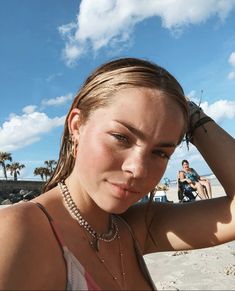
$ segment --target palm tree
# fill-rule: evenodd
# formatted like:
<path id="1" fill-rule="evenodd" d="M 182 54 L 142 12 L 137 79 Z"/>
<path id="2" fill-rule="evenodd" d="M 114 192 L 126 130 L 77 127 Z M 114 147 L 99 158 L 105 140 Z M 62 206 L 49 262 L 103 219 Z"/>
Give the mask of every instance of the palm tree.
<path id="1" fill-rule="evenodd" d="M 52 176 L 51 175 L 51 173 L 49 169 L 45 167 L 43 167 L 45 179 L 47 182 L 48 177 Z"/>
<path id="2" fill-rule="evenodd" d="M 39 175 L 44 182 L 44 176 L 46 181 L 47 179 L 50 175 L 50 170 L 48 168 L 44 167 L 37 167 L 39 168 L 35 168 L 34 173 L 34 175 Z"/>
<path id="3" fill-rule="evenodd" d="M 57 161 L 53 160 L 46 160 L 44 163 L 49 170 L 49 175 L 51 176 L 53 172 L 54 171 L 57 164 Z"/>
<path id="4" fill-rule="evenodd" d="M 20 175 L 20 170 L 26 167 L 24 166 L 26 165 L 21 164 L 17 162 L 13 162 L 15 163 L 9 164 L 6 165 L 6 169 L 10 171 L 10 175 L 13 175 L 14 176 L 14 180 L 17 181 L 17 176 Z"/>
<path id="5" fill-rule="evenodd" d="M 44 168 L 42 167 L 38 167 L 34 169 L 34 175 L 36 175 L 34 176 L 39 175 L 43 181 L 44 179 Z"/>
<path id="6" fill-rule="evenodd" d="M 4 152 L 0 152 L 0 165 L 3 169 L 3 171 L 6 181 L 7 179 L 7 174 L 5 161 L 12 161 L 11 153 Z"/>

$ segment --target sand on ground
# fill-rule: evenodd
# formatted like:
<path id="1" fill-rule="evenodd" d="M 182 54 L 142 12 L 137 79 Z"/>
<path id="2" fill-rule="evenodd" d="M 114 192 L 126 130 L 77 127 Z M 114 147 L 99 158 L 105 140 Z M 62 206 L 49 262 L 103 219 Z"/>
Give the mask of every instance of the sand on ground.
<path id="1" fill-rule="evenodd" d="M 153 280 L 155 283 L 158 290 L 235 290 L 235 241 L 233 241 L 225 244 L 210 248 L 189 251 L 171 252 L 166 252 L 151 254 L 144 257 Z M 167 199 L 178 203 L 177 190 L 177 185 L 171 186 L 167 192 Z M 226 195 L 224 189 L 217 182 L 212 188 L 213 197 L 218 197 Z"/>

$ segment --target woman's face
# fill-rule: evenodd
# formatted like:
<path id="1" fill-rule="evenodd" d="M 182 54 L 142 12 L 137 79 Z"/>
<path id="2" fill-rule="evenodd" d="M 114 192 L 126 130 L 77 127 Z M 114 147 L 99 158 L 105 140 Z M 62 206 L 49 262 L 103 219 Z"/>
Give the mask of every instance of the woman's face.
<path id="1" fill-rule="evenodd" d="M 159 182 L 166 168 L 169 159 L 174 151 L 182 133 L 184 124 L 184 120 L 182 111 L 177 103 L 168 97 L 163 96 L 156 90 L 144 88 L 129 88 L 121 90 L 113 96 L 109 105 L 103 108 L 98 109 L 92 113 L 89 119 L 84 125 L 80 126 L 78 141 L 78 153 L 74 170 L 78 183 L 78 187 L 81 191 L 95 202 L 99 207 L 108 212 L 119 213 L 123 212 L 129 207 L 153 189 Z"/>
<path id="2" fill-rule="evenodd" d="M 184 162 L 182 166 L 184 171 L 188 171 L 189 169 L 189 164 L 185 162 Z"/>

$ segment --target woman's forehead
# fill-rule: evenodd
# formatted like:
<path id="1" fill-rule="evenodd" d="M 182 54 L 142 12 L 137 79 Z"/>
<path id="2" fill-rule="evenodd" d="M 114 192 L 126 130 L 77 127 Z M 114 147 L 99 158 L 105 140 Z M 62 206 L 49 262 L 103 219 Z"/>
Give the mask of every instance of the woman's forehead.
<path id="1" fill-rule="evenodd" d="M 131 119 L 142 119 L 149 123 L 154 122 L 160 122 L 160 120 L 165 120 L 165 122 L 169 122 L 173 118 L 178 121 L 179 125 L 181 123 L 180 121 L 184 118 L 182 109 L 175 100 L 168 96 L 163 95 L 163 93 L 157 90 L 146 88 L 133 88 L 129 89 L 123 90 L 114 95 L 113 107 L 111 103 L 111 105 L 114 111 L 126 116 Z"/>
<path id="2" fill-rule="evenodd" d="M 131 127 L 135 128 L 149 136 L 153 137 L 153 139 L 159 140 L 159 133 L 163 139 L 170 137 L 170 139 L 178 142 L 182 136 L 184 125 L 184 119 L 182 111 L 175 103 L 177 102 L 171 102 L 169 98 L 166 98 L 160 93 L 151 89 L 141 88 L 132 88 L 130 89 L 126 89 L 116 93 L 113 98 L 112 102 L 110 102 L 108 106 L 103 107 L 94 111 L 91 118 L 100 124 L 107 124 L 116 121 L 123 124 L 127 124 Z"/>
<path id="3" fill-rule="evenodd" d="M 110 102 L 108 102 L 109 106 L 113 106 L 111 105 L 118 106 L 122 106 L 137 107 L 141 102 L 141 105 L 145 104 L 145 106 L 151 105 L 149 109 L 156 110 L 163 104 L 167 104 L 167 107 L 164 109 L 167 110 L 167 108 L 173 108 L 180 107 L 178 103 L 169 95 L 165 93 L 160 90 L 154 88 L 138 87 L 132 87 L 128 88 L 124 88 L 114 93 L 110 98 Z"/>

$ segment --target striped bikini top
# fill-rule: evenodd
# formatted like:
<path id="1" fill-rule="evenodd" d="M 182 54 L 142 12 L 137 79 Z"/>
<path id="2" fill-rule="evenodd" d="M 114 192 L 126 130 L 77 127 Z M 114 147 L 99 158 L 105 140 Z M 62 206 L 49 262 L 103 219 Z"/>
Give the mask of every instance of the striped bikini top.
<path id="1" fill-rule="evenodd" d="M 102 290 L 94 280 L 92 277 L 85 269 L 79 261 L 68 248 L 65 244 L 61 235 L 58 227 L 55 222 L 46 209 L 42 204 L 38 203 L 34 203 L 41 209 L 48 219 L 51 226 L 53 232 L 61 248 L 66 263 L 67 273 L 67 279 L 66 290 L 88 290 L 86 291 L 95 290 Z M 137 258 L 140 267 L 144 276 L 149 283 L 152 288 L 152 290 L 156 290 L 156 288 L 148 270 L 144 260 L 137 242 L 134 238 L 134 235 L 130 227 L 125 220 L 119 217 L 124 222 L 131 234 L 133 239 Z"/>

